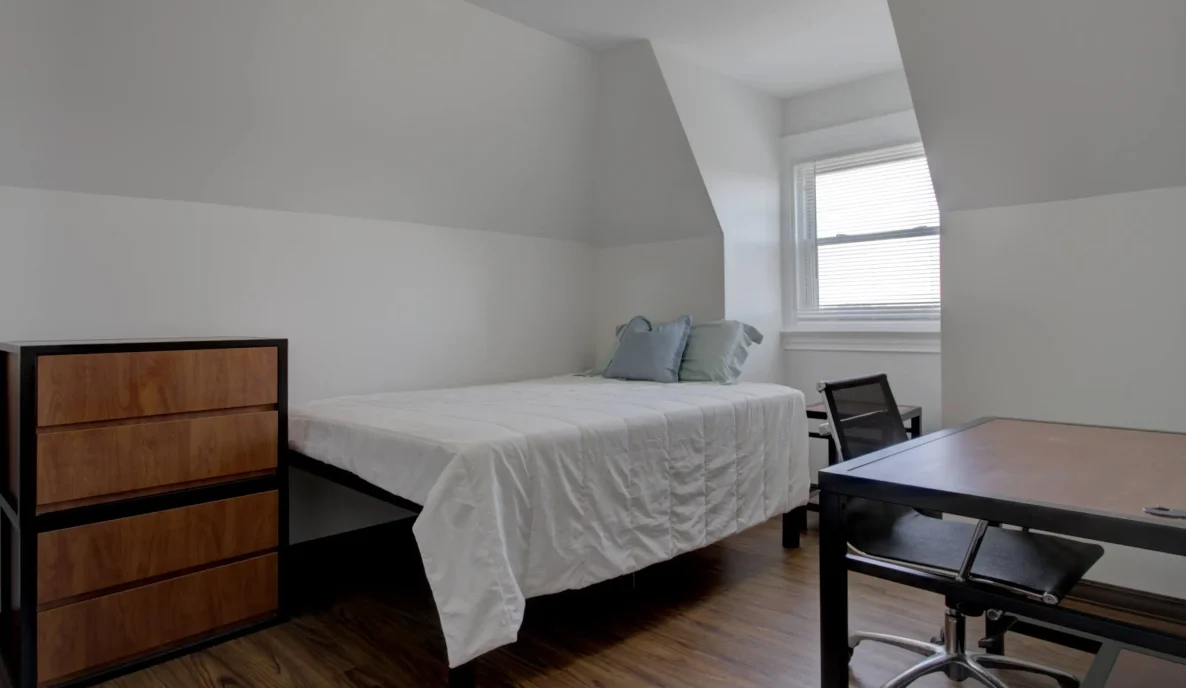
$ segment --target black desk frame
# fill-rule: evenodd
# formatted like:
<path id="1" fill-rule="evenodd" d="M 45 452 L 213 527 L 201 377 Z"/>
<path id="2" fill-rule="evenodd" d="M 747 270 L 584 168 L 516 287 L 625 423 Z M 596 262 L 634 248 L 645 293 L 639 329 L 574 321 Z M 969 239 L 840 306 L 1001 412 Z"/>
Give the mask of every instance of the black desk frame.
<path id="1" fill-rule="evenodd" d="M 848 498 L 856 497 L 1040 530 L 1178 555 L 1186 557 L 1186 531 L 1180 526 L 1160 523 L 1146 519 L 1038 502 L 1003 499 L 975 493 L 958 493 L 868 479 L 852 474 L 865 465 L 996 419 L 984 418 L 879 451 L 820 473 L 820 566 L 821 688 L 843 688 L 848 686 L 848 571 L 853 571 L 948 596 L 969 603 L 1179 657 L 1186 657 L 1186 637 L 1053 605 L 1031 601 L 984 586 L 956 583 L 953 579 L 848 554 L 843 511 Z"/>

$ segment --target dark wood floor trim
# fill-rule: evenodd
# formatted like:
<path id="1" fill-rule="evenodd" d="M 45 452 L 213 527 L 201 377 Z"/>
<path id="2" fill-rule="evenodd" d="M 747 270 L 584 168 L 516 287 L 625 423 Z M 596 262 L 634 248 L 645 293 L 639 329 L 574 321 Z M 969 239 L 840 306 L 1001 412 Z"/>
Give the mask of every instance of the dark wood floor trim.
<path id="1" fill-rule="evenodd" d="M 1155 618 L 1186 626 L 1186 600 L 1165 595 L 1092 581 L 1083 581 L 1072 590 L 1068 597 L 1072 600 L 1079 600 L 1118 611 L 1136 614 Z"/>

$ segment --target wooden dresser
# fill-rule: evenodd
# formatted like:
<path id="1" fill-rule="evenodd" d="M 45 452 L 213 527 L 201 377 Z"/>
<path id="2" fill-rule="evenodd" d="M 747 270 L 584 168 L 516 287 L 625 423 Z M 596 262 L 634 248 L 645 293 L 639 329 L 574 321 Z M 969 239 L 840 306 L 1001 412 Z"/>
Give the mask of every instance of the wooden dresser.
<path id="1" fill-rule="evenodd" d="M 0 447 L 5 447 L 7 464 L 0 477 L 0 613 L 0 651 L 13 686 L 24 687 L 91 684 L 254 630 L 281 618 L 280 571 L 287 538 L 287 478 L 284 454 L 287 432 L 287 341 L 275 339 L 207 339 L 191 340 L 104 342 L 25 342 L 0 345 L 4 362 L 0 369 Z"/>

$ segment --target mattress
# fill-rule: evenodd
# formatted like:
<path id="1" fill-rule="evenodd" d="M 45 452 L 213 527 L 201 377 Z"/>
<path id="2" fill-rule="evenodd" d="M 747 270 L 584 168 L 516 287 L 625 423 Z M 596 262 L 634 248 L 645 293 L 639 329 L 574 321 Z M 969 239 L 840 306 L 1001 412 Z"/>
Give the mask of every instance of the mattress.
<path id="1" fill-rule="evenodd" d="M 466 388 L 344 397 L 305 404 L 290 410 L 290 444 L 302 454 L 348 471 L 385 490 L 424 506 L 413 528 L 442 623 L 451 667 L 516 639 L 527 598 L 592 585 L 702 547 L 806 503 L 809 489 L 807 425 L 804 396 L 800 391 L 773 384 L 649 383 L 568 376 L 542 380 Z"/>

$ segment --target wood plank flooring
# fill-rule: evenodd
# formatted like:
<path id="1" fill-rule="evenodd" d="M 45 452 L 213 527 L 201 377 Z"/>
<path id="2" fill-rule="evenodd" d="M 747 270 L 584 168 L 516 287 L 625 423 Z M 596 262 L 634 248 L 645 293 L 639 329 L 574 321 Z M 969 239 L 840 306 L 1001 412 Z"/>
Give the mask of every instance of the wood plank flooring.
<path id="1" fill-rule="evenodd" d="M 627 577 L 582 590 L 529 601 L 519 642 L 478 660 L 478 686 L 569 687 L 815 688 L 818 684 L 818 547 L 814 533 L 806 535 L 801 550 L 782 550 L 778 518 L 724 542 Z M 294 553 L 295 584 L 301 600 L 290 622 L 108 683 L 119 688 L 339 687 L 354 688 L 442 686 L 446 675 L 445 654 L 434 607 L 408 527 L 397 524 L 304 546 Z M 855 575 L 851 582 L 852 628 L 927 638 L 936 633 L 942 617 L 942 600 L 934 595 Z M 908 652 L 867 644 L 858 649 L 852 664 L 851 687 L 876 687 L 917 660 Z M 1090 655 L 1019 636 L 1009 636 L 1008 654 L 1046 663 L 1082 676 L 1090 665 Z M 1053 681 L 1005 672 L 1001 678 L 1014 688 L 1054 687 Z M 958 686 L 934 675 L 915 684 L 923 688 Z M 977 641 L 983 620 L 969 622 L 969 644 Z"/>

